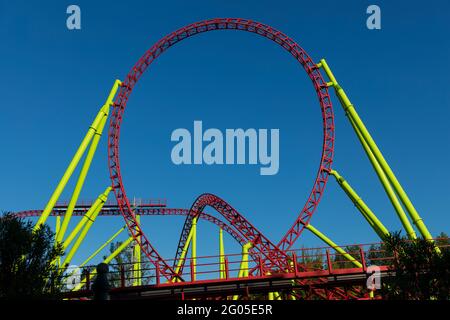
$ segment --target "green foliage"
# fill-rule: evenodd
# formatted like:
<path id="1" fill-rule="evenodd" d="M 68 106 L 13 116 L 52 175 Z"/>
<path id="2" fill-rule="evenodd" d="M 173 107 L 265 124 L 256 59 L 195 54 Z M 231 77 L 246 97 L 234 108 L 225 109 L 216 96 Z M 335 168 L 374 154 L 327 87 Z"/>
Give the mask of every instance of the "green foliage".
<path id="1" fill-rule="evenodd" d="M 342 255 L 337 253 L 334 255 L 333 264 L 333 268 L 335 269 L 350 268 L 354 268 L 355 266 L 354 264 Z M 358 261 L 361 261 L 360 247 L 356 245 L 352 246 L 347 246 L 344 248 L 345 252 L 349 254 Z"/>
<path id="2" fill-rule="evenodd" d="M 416 300 L 450 300 L 450 247 L 441 248 L 441 253 L 436 252 L 435 246 L 432 242 L 422 239 L 413 240 L 408 241 L 401 237 L 399 233 L 394 233 L 386 241 L 386 248 L 393 253 L 393 259 L 391 265 L 392 269 L 395 270 L 395 276 L 388 278 L 384 282 L 382 290 L 385 297 L 389 299 Z"/>
<path id="3" fill-rule="evenodd" d="M 367 253 L 366 254 L 366 261 L 368 265 L 375 266 L 383 266 L 387 265 L 391 262 L 391 258 L 393 255 L 391 251 L 387 248 L 385 243 L 380 243 L 382 244 L 377 244 L 371 245 Z"/>
<path id="4" fill-rule="evenodd" d="M 62 278 L 57 267 L 51 262 L 63 254 L 62 245 L 54 246 L 54 234 L 49 227 L 45 225 L 34 232 L 32 222 L 18 218 L 9 212 L 0 216 L 0 298 L 15 299 L 19 298 L 40 299 L 48 299 L 58 297 L 61 288 Z"/>
<path id="5" fill-rule="evenodd" d="M 299 251 L 298 262 L 298 263 L 304 266 L 308 269 L 322 269 L 324 268 L 325 258 L 322 251 L 319 249 L 313 250 L 315 249 L 306 249 L 305 247 L 301 247 L 303 248 Z"/>
<path id="6" fill-rule="evenodd" d="M 133 264 L 134 260 L 133 255 L 133 246 L 128 246 L 113 259 L 113 264 L 110 264 L 110 271 L 108 276 L 111 284 L 115 287 L 119 287 L 121 283 L 121 266 L 123 266 L 125 275 L 125 286 L 132 286 L 134 281 L 133 268 Z M 153 273 L 149 270 L 152 266 L 147 257 L 143 253 L 141 256 L 141 265 L 142 285 L 150 284 L 153 277 Z M 118 241 L 110 244 L 109 252 L 112 253 L 123 243 Z"/>
<path id="7" fill-rule="evenodd" d="M 450 240 L 447 234 L 443 232 L 441 232 L 436 238 L 436 244 L 441 247 L 446 246 L 450 246 Z"/>

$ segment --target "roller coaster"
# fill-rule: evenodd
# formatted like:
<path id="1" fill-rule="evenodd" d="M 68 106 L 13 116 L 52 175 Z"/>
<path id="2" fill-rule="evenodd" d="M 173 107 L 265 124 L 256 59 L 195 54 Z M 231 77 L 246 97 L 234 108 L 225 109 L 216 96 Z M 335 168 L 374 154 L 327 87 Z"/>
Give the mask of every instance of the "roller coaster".
<path id="1" fill-rule="evenodd" d="M 409 238 L 417 239 L 416 231 L 425 239 L 433 241 L 431 234 L 369 132 L 344 90 L 338 83 L 325 59 L 317 63 L 291 38 L 268 25 L 250 20 L 234 18 L 216 18 L 191 24 L 172 32 L 154 44 L 137 62 L 123 81 L 116 80 L 106 101 L 95 118 L 44 209 L 16 212 L 20 217 L 38 217 L 35 230 L 45 223 L 51 215 L 56 219 L 56 242 L 62 243 L 66 254 L 55 262 L 64 269 L 69 265 L 98 216 L 109 217 L 123 216 L 125 224 L 77 267 L 86 269 L 79 281 L 65 293 L 66 298 L 88 298 L 91 294 L 91 283 L 95 273 L 88 263 L 120 234 L 126 230 L 130 237 L 103 261 L 110 264 L 124 249 L 132 247 L 134 261 L 129 265 L 116 265 L 118 284 L 110 294 L 117 299 L 137 298 L 160 299 L 250 299 L 254 298 L 273 299 L 360 299 L 379 298 L 370 283 L 376 280 L 372 274 L 374 262 L 368 263 L 367 258 L 370 253 L 368 245 L 360 245 L 357 251 L 351 252 L 338 245 L 310 223 L 319 204 L 330 176 L 334 177 L 336 181 L 382 242 L 390 235 L 388 229 L 338 171 L 333 168 L 335 133 L 334 115 L 330 90 L 333 90 Z M 308 76 L 317 95 L 322 117 L 323 139 L 319 167 L 308 198 L 290 227 L 278 243 L 271 240 L 228 203 L 216 195 L 207 193 L 199 196 L 188 209 L 167 207 L 166 201 L 155 200 L 136 203 L 127 196 L 121 172 L 119 147 L 121 126 L 128 99 L 141 76 L 162 53 L 178 42 L 202 33 L 221 30 L 246 31 L 269 39 L 291 54 L 300 64 Z M 175 215 L 186 217 L 175 255 L 172 259 L 164 259 L 143 231 L 140 216 Z M 111 184 L 94 202 L 79 203 L 79 197 L 108 118 L 108 162 Z M 197 257 L 197 222 L 205 219 L 219 229 L 219 252 L 217 256 Z M 325 243 L 326 247 L 315 250 L 295 249 L 295 245 L 305 228 Z M 58 202 L 68 182 L 86 152 L 70 201 L 63 203 Z M 394 271 L 388 268 L 390 256 L 380 253 L 376 267 L 378 277 L 391 276 Z M 235 254 L 225 254 L 223 230 L 241 245 L 242 252 Z M 72 216 L 81 216 L 80 221 L 67 236 L 69 226 Z M 115 196 L 115 201 L 106 201 L 111 190 Z M 206 212 L 207 207 L 215 211 L 218 217 Z"/>

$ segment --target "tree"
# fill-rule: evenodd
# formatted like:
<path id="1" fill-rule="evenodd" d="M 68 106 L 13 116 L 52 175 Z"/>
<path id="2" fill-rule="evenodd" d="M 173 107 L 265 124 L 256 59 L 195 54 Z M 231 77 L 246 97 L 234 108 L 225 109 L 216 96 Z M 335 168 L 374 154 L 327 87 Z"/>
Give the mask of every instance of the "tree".
<path id="1" fill-rule="evenodd" d="M 354 268 L 355 266 L 354 264 L 342 255 L 337 253 L 334 255 L 333 268 L 339 269 L 344 268 Z M 356 245 L 351 245 L 353 246 L 347 246 L 344 248 L 345 252 L 349 254 L 355 259 L 358 261 L 361 261 L 360 252 L 360 247 Z"/>
<path id="2" fill-rule="evenodd" d="M 374 244 L 370 246 L 369 250 L 366 254 L 366 260 L 368 265 L 375 266 L 384 266 L 390 263 L 390 260 L 393 255 L 387 248 L 385 243 L 382 243 L 378 244 Z"/>
<path id="3" fill-rule="evenodd" d="M 31 221 L 26 221 L 17 217 L 11 213 L 5 213 L 0 218 L 0 298 L 4 298 L 13 299 L 18 298 L 49 299 L 58 297 L 62 286 L 62 278 L 61 273 L 57 266 L 52 262 L 57 258 L 63 254 L 62 244 L 54 245 L 54 234 L 48 226 L 44 225 L 33 232 L 33 226 Z"/>
<path id="4" fill-rule="evenodd" d="M 434 243 L 420 238 L 415 240 L 408 240 L 401 237 L 399 232 L 393 234 L 385 241 L 387 249 L 393 253 L 393 259 L 390 267 L 395 271 L 395 276 L 388 278 L 384 281 L 382 290 L 385 297 L 389 299 L 416 300 L 450 300 L 450 247 L 441 247 L 441 253 L 436 252 Z"/>
<path id="5" fill-rule="evenodd" d="M 441 232 L 436 238 L 436 245 L 440 246 L 450 246 L 450 240 L 447 234 L 443 232 Z"/>
<path id="6" fill-rule="evenodd" d="M 123 267 L 125 275 L 125 286 L 132 286 L 134 281 L 133 268 L 134 257 L 133 256 L 133 246 L 128 246 L 113 259 L 114 263 L 110 265 L 109 277 L 111 284 L 115 287 L 121 286 L 121 267 Z M 149 284 L 153 278 L 153 274 L 150 270 L 152 265 L 149 263 L 148 259 L 145 255 L 141 255 L 141 267 L 142 285 Z M 110 244 L 109 252 L 112 253 L 123 243 L 118 241 Z"/>
<path id="7" fill-rule="evenodd" d="M 298 256 L 298 263 L 308 269 L 319 269 L 319 270 L 324 268 L 324 256 L 323 252 L 319 249 L 307 249 L 304 247 L 302 247 Z"/>

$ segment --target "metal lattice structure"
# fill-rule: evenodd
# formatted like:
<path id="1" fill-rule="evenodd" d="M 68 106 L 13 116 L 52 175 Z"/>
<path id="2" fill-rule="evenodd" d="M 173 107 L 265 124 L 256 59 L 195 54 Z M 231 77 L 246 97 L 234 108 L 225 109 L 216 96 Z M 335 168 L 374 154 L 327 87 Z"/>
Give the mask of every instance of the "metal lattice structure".
<path id="1" fill-rule="evenodd" d="M 193 293 L 191 297 L 216 297 L 211 288 L 227 283 L 233 288 L 226 292 L 217 291 L 217 295 L 227 298 L 237 299 L 241 297 L 242 286 L 247 286 L 256 281 L 268 281 L 260 290 L 268 293 L 269 300 L 284 296 L 293 299 L 355 299 L 368 296 L 363 286 L 368 268 L 363 247 L 356 252 L 347 252 L 311 224 L 311 219 L 320 202 L 330 175 L 334 178 L 367 222 L 382 241 L 389 236 L 389 231 L 345 179 L 332 167 L 334 151 L 334 114 L 328 88 L 333 88 L 338 100 L 373 167 L 410 239 L 416 239 L 415 227 L 425 239 L 434 240 L 361 119 L 324 59 L 317 63 L 292 39 L 283 33 L 267 25 L 247 19 L 217 18 L 190 24 L 169 34 L 154 44 L 137 62 L 123 81 L 116 80 L 104 106 L 100 110 L 44 210 L 23 211 L 16 214 L 22 217 L 39 217 L 36 228 L 43 224 L 49 216 L 57 216 L 56 241 L 61 242 L 64 249 L 71 248 L 62 263 L 62 267 L 69 264 L 97 216 L 123 216 L 126 224 L 82 264 L 84 265 L 126 228 L 131 236 L 103 261 L 108 264 L 123 250 L 133 244 L 133 288 L 125 288 L 125 275 L 121 274 L 123 292 L 155 292 L 169 288 L 173 293 L 178 290 L 183 298 L 187 289 L 200 288 L 202 293 Z M 165 200 L 137 204 L 127 196 L 121 173 L 119 146 L 122 121 L 128 100 L 137 82 L 151 64 L 166 50 L 180 41 L 202 33 L 221 30 L 245 31 L 269 39 L 291 54 L 300 64 L 308 76 L 317 95 L 322 117 L 323 140 L 318 170 L 310 194 L 294 222 L 278 243 L 272 241 L 222 198 L 209 193 L 202 194 L 195 200 L 190 209 L 167 208 Z M 177 215 L 186 217 L 180 237 L 174 259 L 164 259 L 147 237 L 142 228 L 140 216 Z M 110 118 L 108 134 L 108 162 L 111 184 L 94 202 L 83 204 L 77 201 L 108 117 Z M 220 252 L 216 270 L 200 272 L 196 269 L 212 264 L 197 262 L 196 245 L 196 226 L 199 219 L 209 221 L 220 229 Z M 294 246 L 305 228 L 329 245 L 321 259 L 325 257 L 326 265 L 311 265 L 299 258 Z M 89 145 L 89 149 L 70 201 L 62 205 L 57 201 Z M 227 233 L 243 247 L 239 262 L 228 261 L 234 255 L 225 255 L 222 231 Z M 155 283 L 148 286 L 141 286 L 141 251 L 145 254 L 155 274 Z M 78 297 L 89 294 L 89 269 L 87 276 L 68 297 Z M 335 270 L 329 249 L 336 251 L 334 257 L 342 257 L 349 266 Z M 82 216 L 81 220 L 67 237 L 65 234 L 72 216 Z M 219 278 L 198 279 L 197 276 L 210 272 L 219 273 Z M 231 275 L 232 263 L 240 263 L 236 277 Z M 107 204 L 106 199 L 112 189 L 116 201 Z M 212 208 L 221 218 L 203 212 L 208 207 Z M 337 282 L 337 275 L 349 276 L 345 282 Z M 381 269 L 388 277 L 390 269 L 384 264 Z M 190 259 L 186 257 L 188 250 L 192 251 Z M 328 82 L 320 71 L 325 71 Z M 78 293 L 84 287 L 86 293 Z M 60 216 L 65 218 L 60 225 Z"/>
<path id="2" fill-rule="evenodd" d="M 319 203 L 328 179 L 328 173 L 331 168 L 334 148 L 334 116 L 331 101 L 328 92 L 328 88 L 317 66 L 306 52 L 292 39 L 281 32 L 267 25 L 249 20 L 229 18 L 225 19 L 213 19 L 191 24 L 165 36 L 149 49 L 137 62 L 125 79 L 117 95 L 111 117 L 108 139 L 108 155 L 111 181 L 118 204 L 133 237 L 142 236 L 141 246 L 143 251 L 152 262 L 161 265 L 163 274 L 169 279 L 176 275 L 173 268 L 165 263 L 155 248 L 143 233 L 137 222 L 126 193 L 120 170 L 119 144 L 121 124 L 128 100 L 136 83 L 153 61 L 169 48 L 180 41 L 201 33 L 219 30 L 234 30 L 250 32 L 267 38 L 273 41 L 289 52 L 302 66 L 311 80 L 318 97 L 322 113 L 324 138 L 321 157 L 317 176 L 307 201 L 293 225 L 280 242 L 279 246 L 283 251 L 291 248 L 302 232 L 305 224 L 309 222 Z M 185 242 L 192 217 L 188 216 L 182 233 L 177 252 L 179 256 Z M 252 225 L 246 225 L 255 233 L 262 234 L 253 229 Z M 273 249 L 275 245 L 268 246 Z"/>

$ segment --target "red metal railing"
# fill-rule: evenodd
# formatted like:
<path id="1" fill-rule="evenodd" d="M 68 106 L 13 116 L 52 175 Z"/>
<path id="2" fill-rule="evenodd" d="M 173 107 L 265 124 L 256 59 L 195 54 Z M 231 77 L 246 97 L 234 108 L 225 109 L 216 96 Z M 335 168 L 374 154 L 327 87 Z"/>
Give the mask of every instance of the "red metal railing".
<path id="1" fill-rule="evenodd" d="M 362 267 L 357 266 L 329 247 L 295 249 L 287 252 L 292 266 L 291 270 L 274 270 L 270 275 L 262 273 L 261 267 L 251 274 L 247 278 L 265 278 L 269 277 L 298 278 L 315 278 L 340 274 L 356 274 L 366 273 L 368 266 L 379 266 L 381 270 L 387 270 L 393 259 L 393 254 L 385 250 L 379 243 L 346 246 L 341 248 L 351 247 L 351 250 L 346 250 Z M 225 275 L 221 280 L 221 269 L 220 256 L 216 255 L 196 257 L 195 267 L 193 258 L 185 258 L 185 267 L 182 275 L 184 283 L 195 282 L 219 281 L 224 280 L 237 279 L 241 266 L 242 255 L 238 253 L 225 255 L 223 265 Z M 133 286 L 136 279 L 133 272 L 133 263 L 119 265 L 115 264 L 110 264 L 109 276 L 114 287 L 126 287 Z M 142 285 L 170 286 L 176 284 L 175 279 L 170 283 L 152 263 L 143 262 L 140 269 L 141 275 L 140 281 Z M 85 275 L 81 281 L 85 284 L 83 289 L 89 289 L 92 281 L 91 272 L 95 270 L 94 266 L 85 267 L 83 271 Z M 248 267 L 245 271 L 253 271 L 258 264 L 253 259 L 264 254 L 256 253 L 252 259 L 249 255 Z M 167 259 L 167 263 L 173 263 L 174 259 Z"/>
<path id="2" fill-rule="evenodd" d="M 143 207 L 167 207 L 167 199 L 149 199 L 135 198 L 131 203 L 132 206 Z M 79 207 L 90 207 L 96 200 L 78 200 L 76 206 Z M 65 200 L 56 202 L 55 208 L 66 208 L 70 202 L 68 200 Z M 116 200 L 109 200 L 105 202 L 104 207 L 118 207 Z"/>

